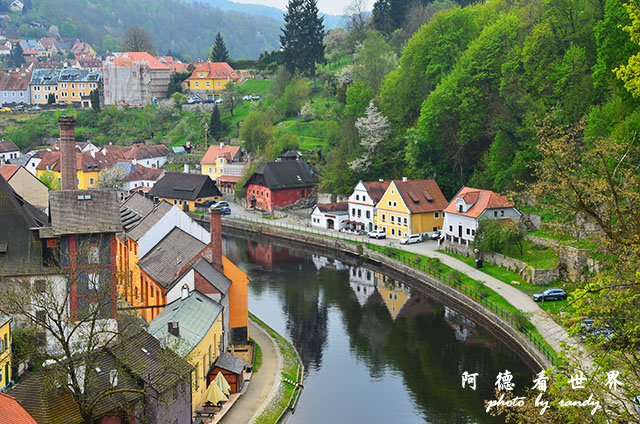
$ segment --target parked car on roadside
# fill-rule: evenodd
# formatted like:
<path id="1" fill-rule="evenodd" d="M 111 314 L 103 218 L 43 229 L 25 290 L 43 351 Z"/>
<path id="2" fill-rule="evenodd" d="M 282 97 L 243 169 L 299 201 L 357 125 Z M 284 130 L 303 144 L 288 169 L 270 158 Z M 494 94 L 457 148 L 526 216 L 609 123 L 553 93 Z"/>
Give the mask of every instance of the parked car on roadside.
<path id="1" fill-rule="evenodd" d="M 441 236 L 441 231 L 439 230 L 432 233 L 429 238 L 432 240 L 438 240 Z"/>
<path id="2" fill-rule="evenodd" d="M 382 239 L 386 238 L 386 233 L 384 230 L 380 229 L 376 230 L 374 230 L 367 233 L 368 238 Z"/>
<path id="3" fill-rule="evenodd" d="M 230 215 L 231 213 L 231 208 L 227 206 L 221 208 L 221 214 L 224 215 Z"/>
<path id="4" fill-rule="evenodd" d="M 12 110 L 8 107 L 2 107 L 1 109 L 0 107 L 0 112 L 11 112 Z"/>
<path id="5" fill-rule="evenodd" d="M 399 242 L 401 244 L 410 244 L 419 243 L 423 241 L 423 238 L 421 234 L 414 234 L 412 235 L 407 235 L 407 236 L 400 239 Z"/>
<path id="6" fill-rule="evenodd" d="M 553 288 L 552 289 L 548 289 L 542 292 L 533 294 L 532 297 L 535 302 L 541 301 L 549 301 L 566 300 L 568 296 L 567 292 L 563 289 Z"/>

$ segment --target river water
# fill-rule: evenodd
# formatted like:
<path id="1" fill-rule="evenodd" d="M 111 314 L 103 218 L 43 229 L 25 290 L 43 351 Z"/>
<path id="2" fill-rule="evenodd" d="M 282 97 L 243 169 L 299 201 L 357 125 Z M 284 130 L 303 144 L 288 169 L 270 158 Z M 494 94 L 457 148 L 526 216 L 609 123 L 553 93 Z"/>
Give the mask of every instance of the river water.
<path id="1" fill-rule="evenodd" d="M 284 246 L 239 238 L 225 238 L 225 254 L 249 275 L 249 310 L 292 342 L 300 354 L 305 367 L 304 389 L 295 412 L 288 422 L 294 424 L 357 423 L 503 423 L 503 418 L 491 416 L 484 411 L 484 400 L 495 399 L 494 389 L 498 373 L 508 371 L 513 374 L 516 393 L 531 385 L 532 373 L 521 359 L 485 329 L 452 308 L 405 284 L 361 266 L 349 266 L 340 261 Z M 465 371 L 478 374 L 475 390 L 462 387 L 462 375 Z"/>

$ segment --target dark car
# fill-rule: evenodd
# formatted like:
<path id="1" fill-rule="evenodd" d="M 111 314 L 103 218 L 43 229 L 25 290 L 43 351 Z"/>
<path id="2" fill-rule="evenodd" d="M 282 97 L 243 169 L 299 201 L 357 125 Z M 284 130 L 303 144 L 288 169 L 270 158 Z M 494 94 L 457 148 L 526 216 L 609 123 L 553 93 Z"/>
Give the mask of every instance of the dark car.
<path id="1" fill-rule="evenodd" d="M 214 100 L 212 99 L 206 98 L 208 99 L 203 100 L 202 104 L 203 103 L 206 104 L 210 104 L 214 103 Z"/>
<path id="2" fill-rule="evenodd" d="M 221 208 L 221 214 L 224 215 L 230 215 L 231 213 L 231 208 L 227 206 Z"/>
<path id="3" fill-rule="evenodd" d="M 568 296 L 567 292 L 563 289 L 554 288 L 548 289 L 540 293 L 536 293 L 532 295 L 534 301 L 538 302 L 539 301 L 566 300 Z"/>

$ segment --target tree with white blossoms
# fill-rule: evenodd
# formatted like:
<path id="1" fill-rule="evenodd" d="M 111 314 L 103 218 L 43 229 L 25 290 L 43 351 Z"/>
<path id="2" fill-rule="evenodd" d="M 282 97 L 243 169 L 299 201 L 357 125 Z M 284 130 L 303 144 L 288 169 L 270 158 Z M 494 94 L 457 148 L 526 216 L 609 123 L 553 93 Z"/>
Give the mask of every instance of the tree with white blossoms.
<path id="1" fill-rule="evenodd" d="M 365 111 L 365 116 L 357 119 L 355 125 L 360 137 L 360 144 L 363 148 L 363 152 L 360 158 L 350 162 L 350 168 L 356 172 L 367 172 L 378 147 L 382 141 L 388 137 L 390 133 L 390 125 L 388 120 L 376 107 L 371 100 Z"/>
<path id="2" fill-rule="evenodd" d="M 120 189 L 124 185 L 126 177 L 126 172 L 122 167 L 118 166 L 113 166 L 113 167 L 104 169 L 99 172 L 97 180 L 97 187 L 103 189 Z"/>

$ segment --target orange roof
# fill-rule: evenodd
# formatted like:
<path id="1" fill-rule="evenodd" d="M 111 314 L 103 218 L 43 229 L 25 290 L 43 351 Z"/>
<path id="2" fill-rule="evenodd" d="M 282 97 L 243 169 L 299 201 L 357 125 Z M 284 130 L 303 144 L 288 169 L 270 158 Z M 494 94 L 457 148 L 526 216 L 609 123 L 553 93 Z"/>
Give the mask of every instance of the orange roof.
<path id="1" fill-rule="evenodd" d="M 198 79 L 239 79 L 240 77 L 227 62 L 206 62 L 196 67 L 192 74 L 187 80 Z M 208 73 L 203 77 L 197 76 L 202 72 Z"/>
<path id="2" fill-rule="evenodd" d="M 372 200 L 374 204 L 378 203 L 386 191 L 391 181 L 392 180 L 383 180 L 385 181 L 380 181 L 362 182 L 366 188 L 368 193 Z"/>
<path id="3" fill-rule="evenodd" d="M 23 55 L 37 55 L 38 53 L 38 51 L 31 49 L 25 49 L 27 50 L 23 50 Z"/>
<path id="4" fill-rule="evenodd" d="M 447 204 L 447 200 L 442 193 L 438 185 L 434 179 L 428 179 L 426 180 L 393 180 L 393 181 L 404 201 L 411 213 L 421 213 L 439 211 L 443 210 Z"/>
<path id="5" fill-rule="evenodd" d="M 131 62 L 137 62 L 144 61 L 148 63 L 150 69 L 155 70 L 168 70 L 171 68 L 150 54 L 146 52 L 125 52 L 115 59 L 112 63 L 118 66 L 131 66 Z"/>
<path id="6" fill-rule="evenodd" d="M 0 414 L 3 424 L 38 424 L 21 405 L 17 402 L 15 398 L 4 393 L 0 393 Z"/>
<path id="7" fill-rule="evenodd" d="M 211 145 L 200 162 L 202 164 L 215 164 L 216 159 L 221 156 L 224 156 L 230 163 L 240 150 L 240 146 L 223 145 L 221 148 L 219 145 Z"/>
<path id="8" fill-rule="evenodd" d="M 76 169 L 85 172 L 98 172 L 103 169 L 112 167 L 117 161 L 124 159 L 124 155 L 119 152 L 107 152 L 106 156 L 102 151 L 94 154 L 87 152 L 81 153 L 76 150 Z M 47 170 L 47 166 L 50 166 L 52 171 L 60 172 L 60 151 L 52 151 L 46 153 L 40 162 L 36 167 L 36 170 Z"/>
<path id="9" fill-rule="evenodd" d="M 0 174 L 7 182 L 15 173 L 20 167 L 19 165 L 11 164 L 6 164 L 0 168 Z"/>
<path id="10" fill-rule="evenodd" d="M 515 206 L 504 197 L 497 194 L 492 191 L 467 187 L 463 187 L 454 197 L 444 210 L 447 213 L 451 213 L 475 218 L 479 217 L 486 209 L 507 208 Z M 461 198 L 468 204 L 473 204 L 466 212 L 458 212 L 456 205 L 456 199 Z"/>
<path id="11" fill-rule="evenodd" d="M 238 183 L 242 178 L 243 177 L 237 176 L 227 176 L 223 175 L 217 178 L 218 183 L 219 182 Z"/>

